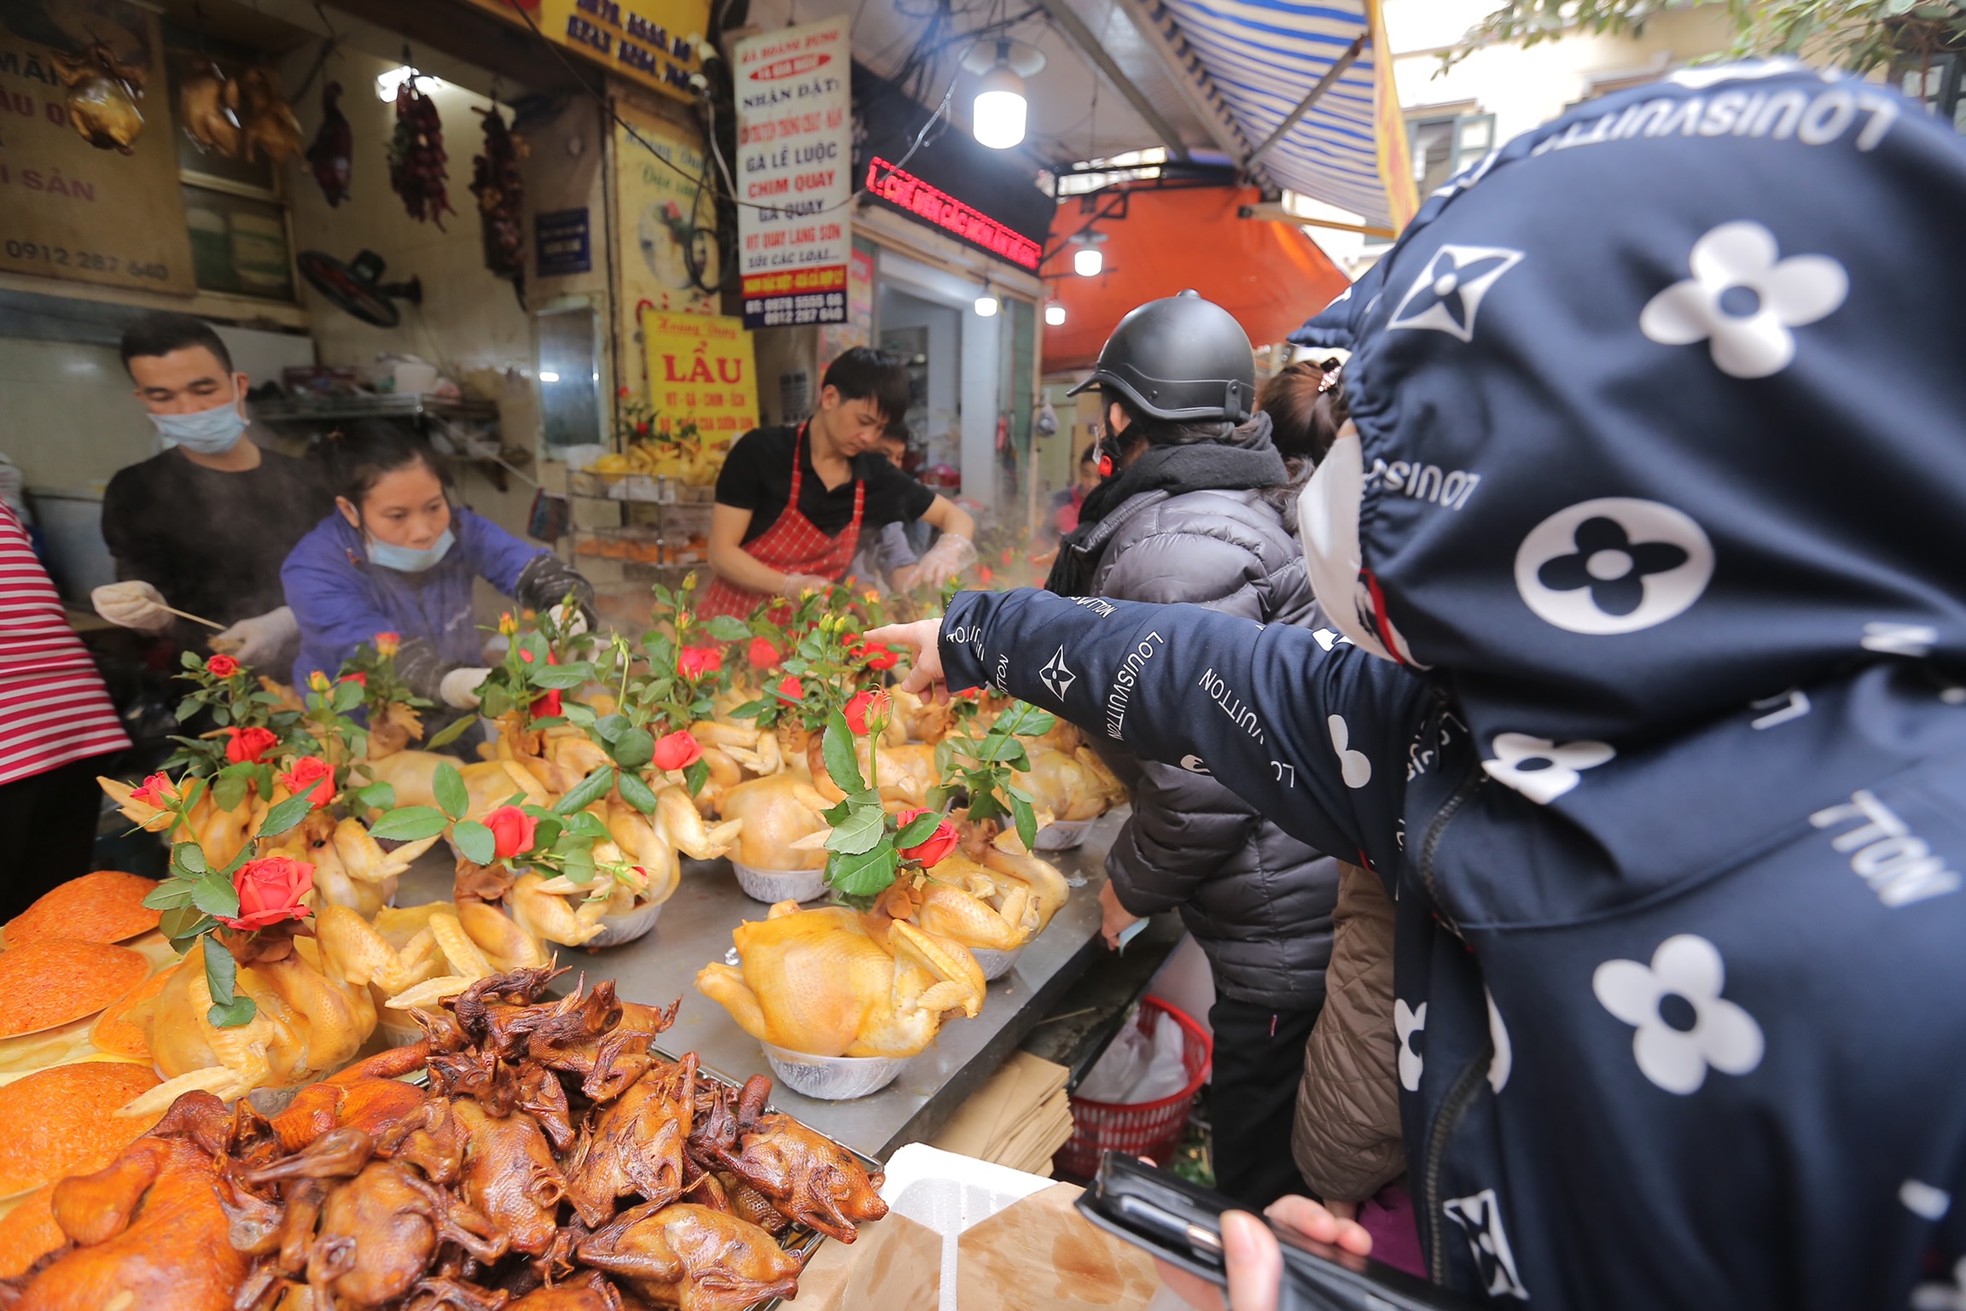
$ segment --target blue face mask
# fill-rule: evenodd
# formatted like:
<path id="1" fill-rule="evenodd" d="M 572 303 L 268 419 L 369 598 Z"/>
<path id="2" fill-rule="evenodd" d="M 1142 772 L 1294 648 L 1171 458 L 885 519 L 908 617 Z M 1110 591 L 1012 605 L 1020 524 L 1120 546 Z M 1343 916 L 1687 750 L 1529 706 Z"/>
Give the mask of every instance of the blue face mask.
<path id="1" fill-rule="evenodd" d="M 421 550 L 388 544 L 371 539 L 367 541 L 366 550 L 369 561 L 378 566 L 406 573 L 421 573 L 433 567 L 443 559 L 455 543 L 455 536 L 451 529 L 446 528 L 436 543 L 430 547 Z"/>
<path id="2" fill-rule="evenodd" d="M 151 414 L 150 418 L 158 431 L 165 447 L 180 446 L 192 453 L 210 456 L 223 455 L 237 445 L 247 427 L 247 421 L 238 411 L 235 401 L 226 401 L 211 409 L 185 414 Z"/>

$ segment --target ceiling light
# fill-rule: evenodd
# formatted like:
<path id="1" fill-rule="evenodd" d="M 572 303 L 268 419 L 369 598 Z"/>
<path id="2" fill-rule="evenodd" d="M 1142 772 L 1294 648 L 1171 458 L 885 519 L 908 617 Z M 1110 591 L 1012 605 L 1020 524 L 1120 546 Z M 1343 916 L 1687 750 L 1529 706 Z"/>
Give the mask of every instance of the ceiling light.
<path id="1" fill-rule="evenodd" d="M 1065 307 L 1061 303 L 1053 302 L 1046 305 L 1044 311 L 1044 318 L 1047 326 L 1061 326 L 1066 322 L 1067 314 Z"/>
<path id="2" fill-rule="evenodd" d="M 378 99 L 392 104 L 396 101 L 399 87 L 412 76 L 416 77 L 424 94 L 429 95 L 443 85 L 441 79 L 422 73 L 407 65 L 400 65 L 377 76 L 375 82 Z"/>
<path id="3" fill-rule="evenodd" d="M 1074 271 L 1078 276 L 1090 278 L 1098 276 L 1103 270 L 1103 252 L 1097 245 L 1086 245 L 1081 247 L 1074 253 L 1073 262 Z"/>
<path id="4" fill-rule="evenodd" d="M 999 310 L 999 303 L 997 297 L 993 294 L 987 293 L 975 299 L 974 305 L 975 313 L 980 317 L 986 318 L 995 316 Z"/>
<path id="5" fill-rule="evenodd" d="M 1026 80 L 1045 65 L 1042 53 L 1026 43 L 1006 38 L 973 44 L 963 55 L 963 67 L 979 75 L 978 89 L 971 106 L 972 132 L 977 143 L 999 150 L 1015 147 L 1025 139 L 1028 114 Z"/>
<path id="6" fill-rule="evenodd" d="M 561 379 L 560 374 L 556 372 L 548 370 L 543 370 L 538 373 L 538 380 L 543 383 L 558 383 Z"/>

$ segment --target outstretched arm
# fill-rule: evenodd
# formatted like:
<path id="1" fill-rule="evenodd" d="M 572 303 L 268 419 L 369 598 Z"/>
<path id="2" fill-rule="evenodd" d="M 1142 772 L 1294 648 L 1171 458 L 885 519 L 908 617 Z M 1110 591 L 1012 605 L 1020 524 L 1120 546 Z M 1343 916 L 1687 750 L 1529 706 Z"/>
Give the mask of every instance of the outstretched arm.
<path id="1" fill-rule="evenodd" d="M 914 647 L 920 655 L 905 687 L 917 691 L 941 680 L 957 690 L 986 683 L 1124 744 L 1138 755 L 1211 775 L 1281 827 L 1319 850 L 1385 867 L 1397 857 L 1396 830 L 1403 800 L 1406 751 L 1422 716 L 1425 685 L 1391 665 L 1375 661 L 1334 634 L 1240 620 L 1192 605 L 1156 606 L 1024 591 L 957 594 L 937 635 L 933 622 L 878 630 L 871 639 Z"/>

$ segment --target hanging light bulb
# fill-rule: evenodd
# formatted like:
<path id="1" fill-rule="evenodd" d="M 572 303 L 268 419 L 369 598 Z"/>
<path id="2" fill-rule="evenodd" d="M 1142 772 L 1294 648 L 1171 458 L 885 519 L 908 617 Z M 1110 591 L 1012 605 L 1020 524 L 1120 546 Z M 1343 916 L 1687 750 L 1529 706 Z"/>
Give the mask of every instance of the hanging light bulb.
<path id="1" fill-rule="evenodd" d="M 987 291 L 982 295 L 977 297 L 974 303 L 975 313 L 980 317 L 988 318 L 996 315 L 999 310 L 999 303 L 997 297 L 992 293 Z"/>
<path id="2" fill-rule="evenodd" d="M 1064 306 L 1057 302 L 1051 302 L 1044 308 L 1044 318 L 1047 326 L 1062 326 L 1066 321 L 1067 314 Z"/>
<path id="3" fill-rule="evenodd" d="M 1103 271 L 1103 251 L 1095 244 L 1082 245 L 1073 255 L 1073 270 L 1078 276 L 1090 278 L 1098 276 Z"/>
<path id="4" fill-rule="evenodd" d="M 998 41 L 995 64 L 980 79 L 978 91 L 972 103 L 972 129 L 975 140 L 986 147 L 1001 150 L 1015 147 L 1024 140 L 1026 132 L 1027 106 L 1025 81 L 1010 65 L 1010 42 Z"/>

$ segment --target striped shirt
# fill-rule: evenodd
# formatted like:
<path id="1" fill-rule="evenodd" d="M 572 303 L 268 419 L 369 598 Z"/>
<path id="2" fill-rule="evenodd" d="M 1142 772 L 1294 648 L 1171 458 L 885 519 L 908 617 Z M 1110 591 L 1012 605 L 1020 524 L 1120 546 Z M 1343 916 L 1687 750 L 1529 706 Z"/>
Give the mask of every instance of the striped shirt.
<path id="1" fill-rule="evenodd" d="M 126 749 L 130 745 L 89 651 L 67 624 L 58 594 L 12 509 L 0 502 L 0 786 L 30 777 L 69 763 Z"/>

